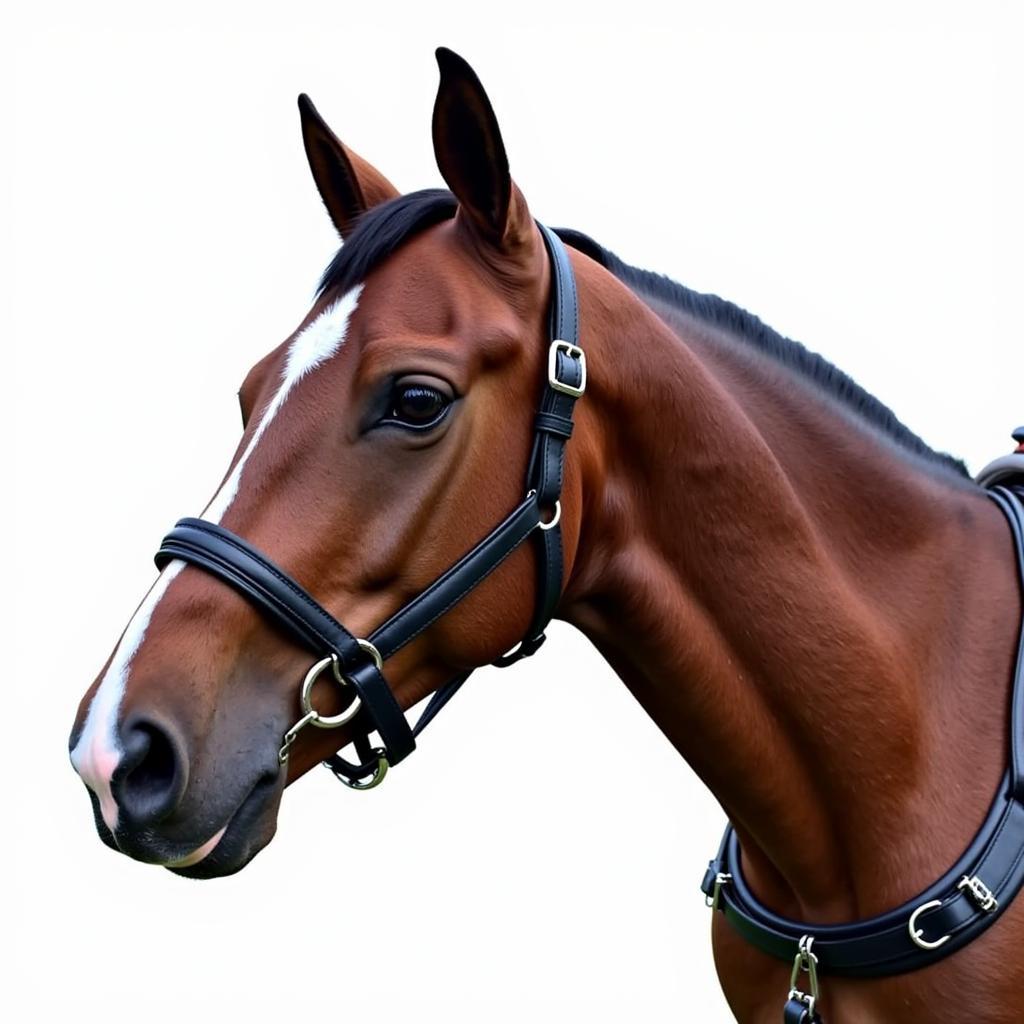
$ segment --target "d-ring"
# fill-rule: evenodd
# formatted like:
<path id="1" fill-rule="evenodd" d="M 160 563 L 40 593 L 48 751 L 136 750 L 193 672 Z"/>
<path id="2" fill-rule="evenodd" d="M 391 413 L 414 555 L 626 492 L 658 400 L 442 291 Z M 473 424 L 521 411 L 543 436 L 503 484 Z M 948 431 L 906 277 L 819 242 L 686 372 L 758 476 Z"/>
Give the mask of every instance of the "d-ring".
<path id="1" fill-rule="evenodd" d="M 353 719 L 361 707 L 361 699 L 357 696 L 343 712 L 333 716 L 321 716 L 311 705 L 311 690 L 318 677 L 330 665 L 335 679 L 344 688 L 348 687 L 347 681 L 341 672 L 340 663 L 336 655 L 332 653 L 314 664 L 307 673 L 300 692 L 301 706 L 306 716 L 312 715 L 308 723 L 318 728 L 328 729 L 340 727 Z"/>
<path id="2" fill-rule="evenodd" d="M 556 500 L 554 513 L 551 519 L 547 522 L 539 522 L 538 525 L 542 531 L 547 531 L 557 526 L 560 520 L 561 510 L 560 500 Z"/>
<path id="3" fill-rule="evenodd" d="M 365 782 L 350 780 L 335 771 L 336 777 L 347 787 L 354 790 L 365 791 L 376 787 L 383 781 L 387 773 L 389 766 L 385 751 L 381 748 L 374 748 L 371 753 L 377 757 L 377 764 L 370 779 Z"/>
<path id="4" fill-rule="evenodd" d="M 360 649 L 369 655 L 375 664 L 378 671 L 383 671 L 383 659 L 377 648 L 369 640 L 356 638 L 356 643 Z"/>
<path id="5" fill-rule="evenodd" d="M 923 912 L 942 905 L 942 900 L 933 900 L 923 904 L 914 910 L 910 917 L 908 924 L 908 929 L 911 940 L 920 948 L 928 950 L 937 949 L 946 943 L 951 936 L 947 934 L 934 941 L 924 939 L 924 933 L 922 929 L 916 927 L 917 919 Z"/>
<path id="6" fill-rule="evenodd" d="M 551 519 L 547 522 L 540 521 L 537 525 L 543 531 L 549 530 L 557 526 L 560 520 L 561 512 L 560 500 L 556 500 L 554 513 Z M 534 497 L 537 493 L 536 489 L 530 489 L 527 494 L 527 498 Z"/>

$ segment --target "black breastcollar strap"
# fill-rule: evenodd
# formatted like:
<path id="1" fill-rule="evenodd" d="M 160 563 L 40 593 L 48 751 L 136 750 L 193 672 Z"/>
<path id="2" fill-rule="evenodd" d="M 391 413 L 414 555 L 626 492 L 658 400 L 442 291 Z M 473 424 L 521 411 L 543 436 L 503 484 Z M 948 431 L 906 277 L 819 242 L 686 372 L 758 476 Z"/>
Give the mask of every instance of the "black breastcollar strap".
<path id="1" fill-rule="evenodd" d="M 195 518 L 182 519 L 164 539 L 155 559 L 159 569 L 176 558 L 202 569 L 234 588 L 297 642 L 319 658 L 334 658 L 339 677 L 352 687 L 362 704 L 355 744 L 361 762 L 352 763 L 335 754 L 325 762 L 344 783 L 366 789 L 381 778 L 388 765 L 402 761 L 415 747 L 415 738 L 469 677 L 468 671 L 452 679 L 436 692 L 412 729 L 382 675 L 383 663 L 464 598 L 530 536 L 539 533 L 538 598 L 524 641 L 494 664 L 504 667 L 534 653 L 544 641 L 544 633 L 562 593 L 563 557 L 559 523 L 565 447 L 573 429 L 573 409 L 586 388 L 586 359 L 579 345 L 579 315 L 574 273 L 565 246 L 553 232 L 538 223 L 551 263 L 550 342 L 540 409 L 534 422 L 534 440 L 528 467 L 525 498 L 493 530 L 432 583 L 364 640 L 353 636 L 294 579 L 245 540 L 224 527 Z M 381 744 L 375 748 L 368 737 L 377 732 Z M 285 742 L 281 759 L 286 759 L 289 742 Z"/>
<path id="2" fill-rule="evenodd" d="M 739 841 L 730 824 L 715 858 L 711 861 L 701 886 L 708 902 L 750 943 L 767 954 L 793 963 L 796 978 L 802 944 L 811 939 L 816 968 L 823 973 L 856 977 L 881 977 L 909 972 L 926 966 L 962 948 L 996 921 L 1024 884 L 1024 632 L 1022 628 L 1012 690 L 1009 766 L 987 817 L 967 851 L 944 876 L 910 902 L 878 916 L 849 924 L 818 925 L 782 918 L 760 903 L 742 876 Z M 1006 516 L 1013 537 L 1020 576 L 1024 585 L 1024 508 L 1015 487 L 992 486 L 988 493 Z M 802 1020 L 798 1013 L 807 1012 L 807 1021 L 813 1020 L 813 1003 L 808 1010 L 805 996 L 798 991 L 786 1005 L 794 1021 Z"/>

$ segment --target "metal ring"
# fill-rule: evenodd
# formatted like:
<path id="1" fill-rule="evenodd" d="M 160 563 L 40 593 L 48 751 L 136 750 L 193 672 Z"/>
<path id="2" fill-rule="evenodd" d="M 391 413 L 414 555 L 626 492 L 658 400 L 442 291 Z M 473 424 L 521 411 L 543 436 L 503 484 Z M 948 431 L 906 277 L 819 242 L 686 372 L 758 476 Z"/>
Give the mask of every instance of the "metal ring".
<path id="1" fill-rule="evenodd" d="M 920 948 L 930 950 L 938 948 L 945 944 L 952 937 L 948 934 L 935 941 L 930 941 L 923 938 L 923 929 L 916 928 L 917 918 L 924 912 L 933 908 L 942 906 L 942 901 L 937 899 L 925 903 L 914 910 L 910 917 L 908 924 L 908 930 L 911 940 Z"/>
<path id="2" fill-rule="evenodd" d="M 542 521 L 537 524 L 542 531 L 547 531 L 552 529 L 559 524 L 561 513 L 561 509 L 560 500 L 556 500 L 554 514 L 552 518 L 546 523 Z"/>
<path id="3" fill-rule="evenodd" d="M 551 520 L 547 522 L 538 522 L 539 529 L 546 531 L 554 528 L 559 522 L 561 514 L 561 509 L 560 500 L 556 500 L 554 514 Z M 529 490 L 526 496 L 529 499 L 537 494 L 536 488 Z"/>
<path id="4" fill-rule="evenodd" d="M 317 679 L 327 666 L 331 666 L 334 677 L 341 686 L 347 688 L 349 683 L 341 673 L 340 663 L 336 655 L 332 653 L 314 664 L 307 673 L 300 692 L 301 705 L 306 715 L 313 714 L 308 723 L 318 728 L 328 729 L 340 727 L 353 719 L 363 705 L 358 695 L 343 712 L 333 716 L 321 716 L 311 705 L 311 690 Z"/>

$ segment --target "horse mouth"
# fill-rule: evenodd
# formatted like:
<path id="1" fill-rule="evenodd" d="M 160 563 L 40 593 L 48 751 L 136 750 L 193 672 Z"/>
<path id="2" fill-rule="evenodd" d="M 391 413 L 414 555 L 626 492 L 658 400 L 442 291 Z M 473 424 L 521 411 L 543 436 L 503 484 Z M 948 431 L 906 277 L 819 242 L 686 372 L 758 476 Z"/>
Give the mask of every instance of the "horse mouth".
<path id="1" fill-rule="evenodd" d="M 240 871 L 267 845 L 276 833 L 277 809 L 283 789 L 283 776 L 266 774 L 258 779 L 224 825 L 203 843 L 192 845 L 162 841 L 148 829 L 139 835 L 114 834 L 105 824 L 95 794 L 89 790 L 97 830 L 102 841 L 113 850 L 149 864 L 163 867 L 182 877 L 201 879 L 223 877 Z"/>
<path id="2" fill-rule="evenodd" d="M 227 876 L 242 870 L 270 841 L 276 832 L 277 807 L 283 788 L 279 777 L 263 776 L 257 782 L 227 823 L 212 837 L 187 856 L 162 864 L 166 869 L 180 876 L 193 879 L 208 879 Z"/>

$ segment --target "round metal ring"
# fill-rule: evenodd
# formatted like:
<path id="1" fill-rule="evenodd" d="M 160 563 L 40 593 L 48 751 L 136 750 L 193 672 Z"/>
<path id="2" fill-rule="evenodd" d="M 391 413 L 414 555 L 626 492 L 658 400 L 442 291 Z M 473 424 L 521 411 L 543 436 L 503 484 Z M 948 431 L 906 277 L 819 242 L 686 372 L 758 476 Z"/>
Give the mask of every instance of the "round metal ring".
<path id="1" fill-rule="evenodd" d="M 348 684 L 341 672 L 340 665 L 336 655 L 332 654 L 315 663 L 307 673 L 301 688 L 300 698 L 303 710 L 307 715 L 312 714 L 309 724 L 319 728 L 328 729 L 340 727 L 353 719 L 361 707 L 361 699 L 357 696 L 343 712 L 333 716 L 321 716 L 311 705 L 311 691 L 314 684 L 326 667 L 331 666 L 334 677 L 341 686 L 347 688 Z"/>
<path id="2" fill-rule="evenodd" d="M 560 500 L 556 500 L 554 515 L 548 522 L 539 522 L 538 525 L 542 531 L 546 531 L 552 529 L 560 522 L 561 510 Z"/>

